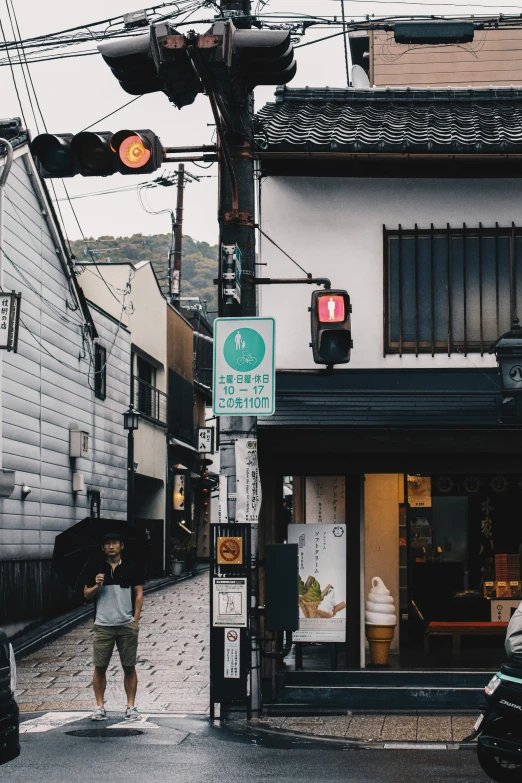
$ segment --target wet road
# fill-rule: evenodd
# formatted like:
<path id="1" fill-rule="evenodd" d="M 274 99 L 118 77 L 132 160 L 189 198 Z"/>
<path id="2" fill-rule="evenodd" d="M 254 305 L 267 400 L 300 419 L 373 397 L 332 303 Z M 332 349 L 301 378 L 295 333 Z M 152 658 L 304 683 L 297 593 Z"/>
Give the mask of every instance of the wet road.
<path id="1" fill-rule="evenodd" d="M 121 716 L 100 725 L 84 719 L 49 728 L 40 721 L 30 725 L 33 730 L 22 735 L 22 756 L 0 770 L 0 776 L 11 783 L 34 783 L 43 779 L 58 783 L 88 783 L 98 781 L 138 783 L 151 779 L 168 783 L 259 783 L 272 780 L 278 783 L 335 783 L 342 781 L 353 783 L 414 783 L 424 782 L 479 783 L 489 780 L 479 769 L 473 750 L 410 750 L 354 749 L 342 744 L 330 744 L 311 739 L 275 738 L 256 731 L 233 731 L 226 727 L 211 727 L 206 719 L 193 716 L 169 717 L 150 716 L 146 723 L 131 725 L 132 736 L 127 736 L 128 726 L 121 726 Z"/>

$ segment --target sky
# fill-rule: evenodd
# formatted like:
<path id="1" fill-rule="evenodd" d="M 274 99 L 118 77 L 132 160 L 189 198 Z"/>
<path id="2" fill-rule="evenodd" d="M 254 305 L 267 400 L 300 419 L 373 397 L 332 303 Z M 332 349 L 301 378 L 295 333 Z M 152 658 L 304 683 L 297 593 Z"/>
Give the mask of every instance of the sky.
<path id="1" fill-rule="evenodd" d="M 30 71 L 40 106 L 49 133 L 77 133 L 132 98 L 122 90 L 100 55 L 31 64 Z M 79 176 L 65 181 L 83 233 L 86 237 L 165 233 L 171 230 L 169 214 L 150 215 L 140 206 L 136 187 L 128 192 L 82 197 L 86 194 L 155 179 L 159 171 L 147 177 L 114 175 L 107 178 L 87 178 Z M 171 104 L 163 93 L 144 96 L 105 121 L 95 125 L 95 129 L 115 132 L 124 128 L 152 128 L 159 136 L 164 146 L 205 145 L 213 141 L 213 120 L 207 98 L 201 94 L 192 105 L 179 110 Z M 13 0 L 22 38 L 53 32 L 137 10 L 134 0 L 91 0 L 87 3 L 54 0 L 38 3 L 33 0 Z M 184 232 L 197 240 L 215 244 L 218 238 L 217 211 L 217 165 L 205 171 L 187 163 L 187 171 L 206 177 L 197 182 L 189 182 L 185 191 Z M 296 50 L 297 74 L 290 86 L 340 87 L 347 86 L 342 35 L 336 38 Z M 360 18 L 366 14 L 379 16 L 395 14 L 455 14 L 516 13 L 520 8 L 508 5 L 464 4 L 447 2 L 438 4 L 410 0 L 402 3 L 386 0 L 345 0 L 346 19 Z M 332 16 L 341 13 L 341 0 L 269 0 L 263 11 L 306 13 Z M 1 118 L 21 116 L 10 69 L 2 66 L 0 72 Z M 151 210 L 171 209 L 175 207 L 176 189 L 160 187 L 147 190 L 147 202 Z M 14 71 L 28 127 L 34 137 L 38 132 L 30 107 L 20 67 L 15 65 Z M 60 205 L 69 239 L 81 239 L 80 229 L 67 201 L 61 200 Z M 273 99 L 274 87 L 262 87 L 255 90 L 256 109 Z M 5 0 L 0 0 L 0 18 L 7 40 L 13 39 Z M 307 43 L 328 34 L 325 30 L 310 28 L 302 40 Z M 56 192 L 60 200 L 66 198 L 61 183 L 56 181 Z M 167 174 L 176 168 L 176 164 L 166 164 L 163 169 Z M 197 13 L 207 18 L 213 15 L 211 8 Z M 195 29 L 202 32 L 210 25 L 195 25 Z"/>

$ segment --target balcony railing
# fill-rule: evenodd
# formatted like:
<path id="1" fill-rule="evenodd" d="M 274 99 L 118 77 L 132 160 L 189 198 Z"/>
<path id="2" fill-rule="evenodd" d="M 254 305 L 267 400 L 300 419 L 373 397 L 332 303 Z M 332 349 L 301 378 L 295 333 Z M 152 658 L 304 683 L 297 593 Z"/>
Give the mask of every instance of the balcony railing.
<path id="1" fill-rule="evenodd" d="M 168 420 L 168 395 L 135 376 L 133 378 L 133 403 L 134 407 L 143 417 L 163 426 L 167 426 Z"/>

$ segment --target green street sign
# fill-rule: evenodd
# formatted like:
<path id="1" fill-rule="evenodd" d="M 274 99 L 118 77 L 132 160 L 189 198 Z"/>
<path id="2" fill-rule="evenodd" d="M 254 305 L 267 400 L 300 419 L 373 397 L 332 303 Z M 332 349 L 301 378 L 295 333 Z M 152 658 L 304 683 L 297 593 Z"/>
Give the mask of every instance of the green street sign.
<path id="1" fill-rule="evenodd" d="M 214 364 L 213 387 L 213 415 L 241 416 L 250 415 L 272 415 L 275 410 L 275 319 L 260 317 L 258 318 L 218 318 L 214 323 Z"/>

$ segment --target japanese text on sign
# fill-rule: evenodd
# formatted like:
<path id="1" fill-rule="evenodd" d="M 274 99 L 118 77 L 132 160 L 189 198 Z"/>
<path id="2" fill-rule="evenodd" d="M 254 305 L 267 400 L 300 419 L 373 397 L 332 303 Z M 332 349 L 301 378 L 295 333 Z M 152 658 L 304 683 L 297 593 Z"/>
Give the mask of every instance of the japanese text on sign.
<path id="1" fill-rule="evenodd" d="M 306 522 L 314 524 L 345 523 L 345 476 L 306 476 Z"/>
<path id="2" fill-rule="evenodd" d="M 240 638 L 239 631 L 233 628 L 225 628 L 225 640 L 224 663 L 224 677 L 228 679 L 236 679 L 240 678 Z"/>
<path id="3" fill-rule="evenodd" d="M 215 320 L 214 352 L 213 411 L 215 415 L 243 415 L 247 414 L 270 415 L 274 413 L 275 395 L 275 372 L 274 357 L 275 323 L 273 318 L 220 318 Z"/>

